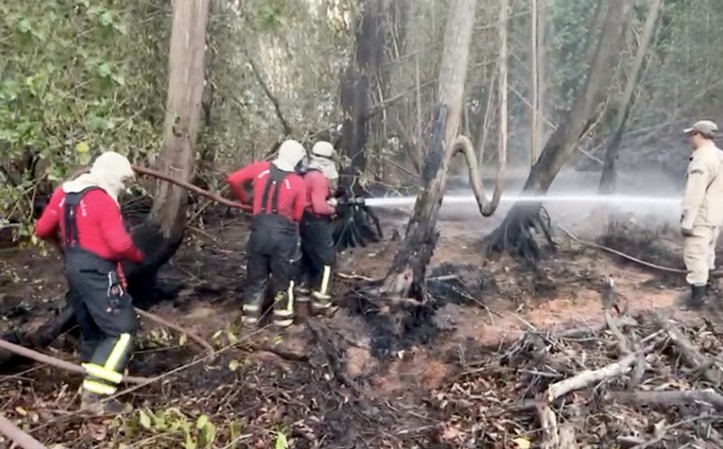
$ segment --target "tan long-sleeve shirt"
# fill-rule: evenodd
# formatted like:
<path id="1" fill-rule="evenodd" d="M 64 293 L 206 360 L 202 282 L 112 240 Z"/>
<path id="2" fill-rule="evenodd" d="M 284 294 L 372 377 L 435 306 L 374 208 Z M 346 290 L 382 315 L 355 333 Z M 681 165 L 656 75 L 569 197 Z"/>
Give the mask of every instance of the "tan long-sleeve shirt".
<path id="1" fill-rule="evenodd" d="M 690 229 L 697 225 L 719 226 L 723 225 L 723 152 L 712 142 L 695 150 L 691 156 L 688 168 L 685 194 L 682 205 L 681 228 Z"/>

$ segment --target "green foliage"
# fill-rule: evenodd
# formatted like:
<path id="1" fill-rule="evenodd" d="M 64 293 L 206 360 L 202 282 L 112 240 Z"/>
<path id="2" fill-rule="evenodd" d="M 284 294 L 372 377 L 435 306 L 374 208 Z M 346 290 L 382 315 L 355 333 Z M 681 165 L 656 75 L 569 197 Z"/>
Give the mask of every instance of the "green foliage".
<path id="1" fill-rule="evenodd" d="M 27 222 L 31 197 L 41 188 L 47 190 L 50 186 L 39 183 L 44 179 L 55 185 L 78 166 L 86 164 L 102 150 L 114 150 L 135 158 L 152 153 L 158 145 L 159 125 L 162 121 L 165 62 L 164 48 L 166 22 L 165 9 L 150 6 L 141 0 L 122 2 L 107 0 L 91 0 L 29 2 L 20 0 L 7 0 L 0 3 L 0 74 L 0 146 L 3 150 L 2 175 L 5 179 L 0 188 L 0 216 Z"/>
<path id="2" fill-rule="evenodd" d="M 549 43 L 551 54 L 548 70 L 552 85 L 559 86 L 555 103 L 555 110 L 567 110 L 572 104 L 575 93 L 585 81 L 589 55 L 587 51 L 589 27 L 598 2 L 603 0 L 554 0 L 550 2 L 550 18 Z"/>
<path id="3" fill-rule="evenodd" d="M 195 419 L 185 414 L 178 408 L 171 407 L 166 409 L 151 410 L 147 409 L 139 409 L 134 416 L 123 424 L 124 432 L 127 436 L 131 437 L 141 432 L 150 432 L 156 434 L 167 434 L 169 439 L 178 437 L 183 440 L 182 448 L 187 449 L 201 449 L 214 447 L 218 432 L 216 427 L 207 415 L 201 414 Z"/>

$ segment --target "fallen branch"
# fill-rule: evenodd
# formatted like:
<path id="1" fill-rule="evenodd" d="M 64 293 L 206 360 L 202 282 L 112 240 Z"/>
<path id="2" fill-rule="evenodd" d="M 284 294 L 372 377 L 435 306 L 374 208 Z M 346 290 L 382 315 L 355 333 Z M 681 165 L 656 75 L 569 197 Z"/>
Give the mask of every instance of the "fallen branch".
<path id="1" fill-rule="evenodd" d="M 608 323 L 603 323 L 595 326 L 580 327 L 561 331 L 553 334 L 554 337 L 560 339 L 571 339 L 580 338 L 596 334 L 608 328 Z M 628 316 L 625 316 L 612 320 L 618 327 L 629 326 L 637 326 L 638 322 L 633 318 Z"/>
<path id="2" fill-rule="evenodd" d="M 675 346 L 677 351 L 681 356 L 686 364 L 691 368 L 698 369 L 704 369 L 706 379 L 716 385 L 720 385 L 723 378 L 723 371 L 712 361 L 705 355 L 686 337 L 684 333 L 675 327 L 669 320 L 656 312 L 654 319 L 657 325 L 661 327 Z M 715 367 L 708 370 L 707 367 Z"/>
<path id="3" fill-rule="evenodd" d="M 48 448 L 28 434 L 23 431 L 2 415 L 0 415 L 0 432 L 6 436 L 21 448 L 26 449 L 48 449 Z"/>
<path id="4" fill-rule="evenodd" d="M 583 245 L 601 250 L 621 257 L 627 260 L 650 268 L 669 273 L 686 274 L 686 270 L 658 265 L 632 256 L 620 251 L 595 243 L 583 240 L 578 237 L 566 228 L 564 226 L 557 224 L 558 228 L 560 229 L 575 241 Z M 723 277 L 723 271 L 715 271 L 710 274 L 714 277 Z"/>
<path id="5" fill-rule="evenodd" d="M 212 345 L 196 334 L 181 327 L 173 324 L 149 312 L 136 308 L 135 311 L 143 317 L 160 325 L 167 327 L 187 336 L 198 344 L 210 354 L 214 354 L 215 351 Z"/>
<path id="6" fill-rule="evenodd" d="M 74 373 L 85 375 L 86 371 L 81 366 L 46 355 L 32 350 L 19 345 L 14 344 L 4 340 L 0 339 L 0 348 L 32 360 Z M 138 384 L 146 382 L 150 380 L 149 378 L 128 376 L 123 378 L 123 382 Z"/>
<path id="7" fill-rule="evenodd" d="M 550 403 L 567 394 L 573 391 L 582 389 L 605 380 L 614 378 L 622 375 L 630 371 L 632 364 L 636 361 L 637 355 L 632 352 L 618 361 L 596 370 L 587 370 L 572 377 L 553 384 L 548 387 L 546 396 L 546 400 Z"/>
<path id="8" fill-rule="evenodd" d="M 625 404 L 640 405 L 662 405 L 667 406 L 685 404 L 705 403 L 720 411 L 723 411 L 723 396 L 710 389 L 704 390 L 670 391 L 619 392 L 612 392 L 608 393 L 611 399 Z"/>

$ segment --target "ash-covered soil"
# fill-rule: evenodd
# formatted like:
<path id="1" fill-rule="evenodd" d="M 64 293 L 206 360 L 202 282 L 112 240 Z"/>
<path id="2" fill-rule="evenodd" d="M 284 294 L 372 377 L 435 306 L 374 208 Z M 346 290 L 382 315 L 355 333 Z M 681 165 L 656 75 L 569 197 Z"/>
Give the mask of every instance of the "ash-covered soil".
<path id="1" fill-rule="evenodd" d="M 390 240 L 342 254 L 334 291 L 339 308 L 332 317 L 313 319 L 278 334 L 267 328 L 255 331 L 240 328 L 240 303 L 244 281 L 246 228 L 241 218 L 215 215 L 211 223 L 189 230 L 186 244 L 162 275 L 164 282 L 181 288 L 176 297 L 151 311 L 202 336 L 218 350 L 210 358 L 185 337 L 145 322 L 130 374 L 158 378 L 147 386 L 131 387 L 120 397 L 136 406 L 135 414 L 121 418 L 87 417 L 77 413 L 79 377 L 47 367 L 29 364 L 8 366 L 0 377 L 2 413 L 51 448 L 276 448 L 522 448 L 544 443 L 549 447 L 721 447 L 720 354 L 723 350 L 716 306 L 702 314 L 678 311 L 674 303 L 683 290 L 675 287 L 674 276 L 641 267 L 559 236 L 559 247 L 533 270 L 505 257 L 488 261 L 480 248 L 481 233 L 473 222 L 443 217 L 438 224 L 443 233 L 428 272 L 431 298 L 427 304 L 386 304 L 368 295 L 368 286 L 384 275 L 399 242 Z M 28 250 L 5 252 L 1 264 L 0 331 L 26 330 L 43 322 L 62 300 L 63 286 L 59 260 Z M 605 244 L 641 257 L 652 254 L 659 240 L 628 232 L 612 234 Z M 618 333 L 606 327 L 601 300 L 604 276 L 612 277 L 623 319 L 611 311 Z M 44 352 L 77 363 L 74 332 L 67 333 Z M 609 365 L 603 373 L 567 392 L 558 383 Z M 402 222 L 385 217 L 387 235 Z M 657 262 L 676 263 L 675 257 L 661 254 Z M 550 391 L 565 393 L 550 402 Z"/>

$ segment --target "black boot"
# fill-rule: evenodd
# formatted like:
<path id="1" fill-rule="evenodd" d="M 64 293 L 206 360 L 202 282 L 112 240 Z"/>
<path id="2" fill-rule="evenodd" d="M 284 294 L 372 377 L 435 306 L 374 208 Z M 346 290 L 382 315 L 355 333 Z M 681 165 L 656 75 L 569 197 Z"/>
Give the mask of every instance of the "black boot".
<path id="1" fill-rule="evenodd" d="M 296 310 L 296 315 L 297 319 L 302 320 L 307 317 L 311 315 L 310 302 L 310 297 L 311 291 L 308 285 L 305 283 L 294 287 L 295 298 L 294 298 Z"/>
<path id="2" fill-rule="evenodd" d="M 713 292 L 714 288 L 714 281 L 713 270 L 709 270 L 708 280 L 706 286 L 706 295 L 710 295 Z"/>
<path id="3" fill-rule="evenodd" d="M 705 305 L 705 302 L 707 290 L 707 286 L 705 285 L 696 286 L 695 284 L 690 286 L 691 289 L 690 294 L 685 296 L 685 301 L 682 308 L 685 310 L 697 310 L 701 308 Z"/>
<path id="4" fill-rule="evenodd" d="M 243 324 L 252 325 L 256 325 L 259 323 L 262 311 L 265 289 L 263 289 L 247 296 L 246 300 L 243 306 L 243 313 L 242 320 Z"/>
<path id="5" fill-rule="evenodd" d="M 278 327 L 283 328 L 290 326 L 294 320 L 294 302 L 293 285 L 289 290 L 282 292 L 276 293 L 273 309 L 273 324 Z"/>

